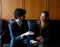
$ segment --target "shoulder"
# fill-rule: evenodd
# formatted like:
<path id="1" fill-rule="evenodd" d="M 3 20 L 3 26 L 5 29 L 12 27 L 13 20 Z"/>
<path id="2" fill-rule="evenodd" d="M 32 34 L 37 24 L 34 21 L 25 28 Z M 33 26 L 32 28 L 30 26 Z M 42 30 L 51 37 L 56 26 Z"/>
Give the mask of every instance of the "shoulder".
<path id="1" fill-rule="evenodd" d="M 15 22 L 15 20 L 11 20 L 10 19 L 9 24 L 14 24 Z"/>

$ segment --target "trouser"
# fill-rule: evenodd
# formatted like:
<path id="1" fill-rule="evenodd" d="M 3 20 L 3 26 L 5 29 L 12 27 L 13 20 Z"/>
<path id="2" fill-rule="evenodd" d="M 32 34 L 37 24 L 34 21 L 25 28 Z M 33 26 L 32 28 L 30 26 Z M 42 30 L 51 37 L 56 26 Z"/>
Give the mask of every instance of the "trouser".
<path id="1" fill-rule="evenodd" d="M 39 43 L 38 47 L 48 47 L 50 43 L 49 41 L 51 40 L 47 38 L 42 38 Z"/>
<path id="2" fill-rule="evenodd" d="M 44 46 L 44 42 L 45 40 L 46 39 L 42 38 L 39 43 L 38 47 L 43 47 Z"/>
<path id="3" fill-rule="evenodd" d="M 11 38 L 10 47 L 16 47 L 15 45 L 19 42 L 19 43 L 20 47 L 28 47 L 32 47 L 32 43 L 28 42 L 29 43 L 25 44 L 22 42 L 24 40 L 19 37 L 21 36 L 16 36 L 18 37 L 13 38 L 15 37 Z M 18 47 L 19 47 L 18 45 L 17 47 Z M 28 39 L 28 41 L 29 41 L 29 40 Z"/>

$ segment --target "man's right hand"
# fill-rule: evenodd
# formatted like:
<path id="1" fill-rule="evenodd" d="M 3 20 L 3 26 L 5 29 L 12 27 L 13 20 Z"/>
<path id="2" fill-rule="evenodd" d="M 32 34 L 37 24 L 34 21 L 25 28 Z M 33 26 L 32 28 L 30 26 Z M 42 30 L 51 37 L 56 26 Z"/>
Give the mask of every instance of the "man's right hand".
<path id="1" fill-rule="evenodd" d="M 22 34 L 21 37 L 22 38 L 25 36 L 32 35 L 36 34 L 32 31 L 28 31 L 28 32 Z"/>
<path id="2" fill-rule="evenodd" d="M 27 32 L 23 34 L 26 36 L 29 35 L 34 35 L 34 32 L 30 31 Z"/>

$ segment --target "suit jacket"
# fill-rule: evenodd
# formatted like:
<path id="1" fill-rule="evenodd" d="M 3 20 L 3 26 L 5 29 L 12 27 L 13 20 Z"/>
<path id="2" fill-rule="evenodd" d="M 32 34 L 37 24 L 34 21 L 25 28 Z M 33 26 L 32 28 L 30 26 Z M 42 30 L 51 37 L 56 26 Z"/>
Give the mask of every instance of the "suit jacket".
<path id="1" fill-rule="evenodd" d="M 15 42 L 15 47 L 16 47 L 16 45 L 18 45 L 18 47 L 19 47 L 19 45 L 20 45 L 21 47 L 25 47 L 30 42 L 30 40 L 33 39 L 30 36 L 27 36 L 23 40 L 20 35 L 28 31 L 29 29 L 28 29 L 28 24 L 27 24 L 27 21 L 25 20 L 23 20 L 21 26 L 19 26 L 15 20 L 11 20 L 9 24 L 10 37 L 12 41 L 12 37 L 15 40 L 17 36 L 19 36 L 19 38 L 17 38 L 17 41 Z M 18 45 L 18 44 L 20 44 Z"/>
<path id="2" fill-rule="evenodd" d="M 30 21 L 29 22 L 25 20 L 23 20 L 21 26 L 19 26 L 15 20 L 11 20 L 9 24 L 10 36 L 12 40 L 13 37 L 14 41 L 17 36 L 18 36 L 21 38 L 16 39 L 19 41 L 16 41 L 15 46 L 16 47 L 17 44 L 19 44 L 18 47 L 20 45 L 22 47 L 31 47 L 32 46 L 30 42 L 30 40 L 35 39 L 37 36 L 39 32 L 38 26 L 35 26 L 38 24 L 34 24 L 34 22 Z M 27 36 L 23 39 L 19 36 L 22 34 L 28 31 L 29 31 L 29 30 L 34 32 L 35 33 L 32 37 L 31 35 Z M 32 24 L 30 24 L 30 28 L 28 23 L 33 23 Z M 20 42 L 21 42 L 21 43 L 20 44 Z M 29 43 L 30 43 L 30 44 L 29 45 Z M 23 44 L 24 44 L 24 45 L 23 46 Z"/>

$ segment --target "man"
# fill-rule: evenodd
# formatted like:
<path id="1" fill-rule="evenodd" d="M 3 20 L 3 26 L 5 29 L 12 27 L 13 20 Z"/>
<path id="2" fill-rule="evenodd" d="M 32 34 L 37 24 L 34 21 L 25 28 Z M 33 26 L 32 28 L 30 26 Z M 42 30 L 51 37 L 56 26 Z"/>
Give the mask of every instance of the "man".
<path id="1" fill-rule="evenodd" d="M 38 42 L 33 40 L 32 39 L 29 35 L 34 35 L 34 32 L 30 31 L 29 32 L 27 21 L 25 19 L 25 15 L 26 11 L 20 8 L 16 8 L 18 9 L 15 9 L 14 14 L 15 19 L 10 21 L 9 26 L 10 36 L 11 38 L 10 47 L 31 47 L 31 44 Z"/>

